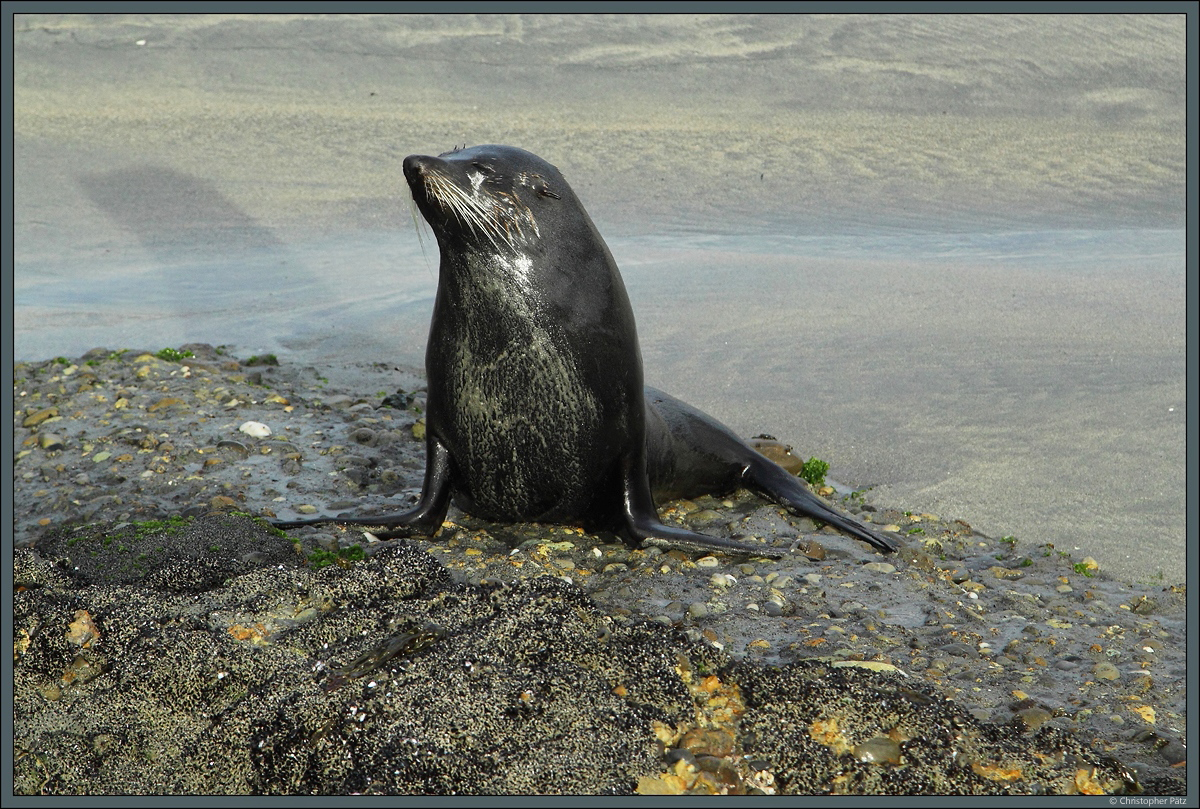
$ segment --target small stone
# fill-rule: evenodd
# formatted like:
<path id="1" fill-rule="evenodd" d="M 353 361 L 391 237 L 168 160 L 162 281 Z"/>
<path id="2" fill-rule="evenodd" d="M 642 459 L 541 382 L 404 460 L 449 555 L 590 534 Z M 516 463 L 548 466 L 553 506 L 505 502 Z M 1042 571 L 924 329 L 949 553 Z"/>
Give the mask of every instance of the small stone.
<path id="1" fill-rule="evenodd" d="M 154 412 L 176 406 L 187 405 L 184 401 L 177 397 L 164 397 L 151 405 L 147 408 L 148 412 Z"/>
<path id="2" fill-rule="evenodd" d="M 826 555 L 826 550 L 821 544 L 814 540 L 810 540 L 799 544 L 797 549 L 807 557 L 814 561 L 821 561 L 825 559 Z"/>
<path id="3" fill-rule="evenodd" d="M 1015 715 L 1021 720 L 1027 731 L 1032 731 L 1036 730 L 1048 721 L 1053 718 L 1050 712 L 1040 707 L 1034 706 L 1019 709 Z"/>
<path id="4" fill-rule="evenodd" d="M 1109 663 L 1103 662 L 1096 665 L 1093 670 L 1094 676 L 1099 679 L 1111 681 L 1119 679 L 1120 673 L 1116 666 Z"/>
<path id="5" fill-rule="evenodd" d="M 880 661 L 848 660 L 841 660 L 829 664 L 835 668 L 860 668 L 866 670 L 878 672 L 892 672 L 907 676 L 902 670 L 891 664 Z M 842 651 L 847 654 L 851 653 L 848 649 Z"/>
<path id="6" fill-rule="evenodd" d="M 719 560 L 715 557 L 710 555 L 702 557 L 696 560 L 696 565 L 700 567 L 715 567 L 719 565 Z"/>
<path id="7" fill-rule="evenodd" d="M 871 562 L 863 565 L 864 568 L 873 572 L 884 574 L 890 574 L 895 572 L 896 570 L 895 566 L 889 563 L 883 562 Z"/>
<path id="8" fill-rule="evenodd" d="M 678 746 L 684 748 L 696 755 L 705 754 L 715 756 L 724 756 L 732 752 L 734 740 L 730 733 L 719 729 L 694 728 L 683 735 Z"/>
<path id="9" fill-rule="evenodd" d="M 374 446 L 378 441 L 376 432 L 369 428 L 365 427 L 361 427 L 354 430 L 350 435 L 351 440 L 358 444 L 366 446 Z"/>
<path id="10" fill-rule="evenodd" d="M 1156 723 L 1156 712 L 1153 707 L 1146 705 L 1134 705 L 1129 708 L 1147 723 L 1152 724 Z"/>
<path id="11" fill-rule="evenodd" d="M 687 788 L 687 783 L 677 775 L 671 774 L 665 774 L 661 776 L 639 776 L 636 791 L 639 795 L 681 795 Z"/>
<path id="12" fill-rule="evenodd" d="M 37 425 L 48 419 L 58 415 L 58 407 L 50 407 L 36 412 L 26 417 L 22 423 L 22 427 L 32 427 Z"/>
<path id="13" fill-rule="evenodd" d="M 63 437 L 53 434 L 47 433 L 43 433 L 38 436 L 38 441 L 41 448 L 48 451 L 60 450 L 65 448 L 65 443 Z"/>
<path id="14" fill-rule="evenodd" d="M 881 764 L 899 765 L 901 753 L 899 745 L 891 739 L 883 736 L 876 736 L 854 747 L 853 755 L 861 762 Z"/>
<path id="15" fill-rule="evenodd" d="M 237 429 L 241 432 L 256 438 L 264 438 L 271 435 L 271 429 L 266 425 L 256 421 L 246 421 Z"/>
<path id="16" fill-rule="evenodd" d="M 1151 676 L 1143 672 L 1139 672 L 1131 677 L 1130 682 L 1131 689 L 1144 693 L 1149 691 L 1153 686 L 1153 680 Z"/>
<path id="17" fill-rule="evenodd" d="M 232 454 L 242 458 L 248 458 L 250 454 L 250 449 L 240 442 L 229 440 L 222 440 L 217 443 L 217 448 L 227 450 L 229 454 Z"/>
<path id="18" fill-rule="evenodd" d="M 1141 598 L 1132 608 L 1133 612 L 1140 615 L 1151 615 L 1157 608 L 1157 604 L 1153 599 L 1145 598 Z"/>
<path id="19" fill-rule="evenodd" d="M 1159 754 L 1172 766 L 1178 765 L 1187 759 L 1186 747 L 1177 740 L 1171 740 L 1159 750 Z"/>
<path id="20" fill-rule="evenodd" d="M 74 615 L 74 619 L 69 626 L 67 637 L 70 642 L 77 646 L 84 648 L 91 646 L 92 642 L 100 637 L 100 633 L 91 616 L 86 610 L 77 610 Z"/>

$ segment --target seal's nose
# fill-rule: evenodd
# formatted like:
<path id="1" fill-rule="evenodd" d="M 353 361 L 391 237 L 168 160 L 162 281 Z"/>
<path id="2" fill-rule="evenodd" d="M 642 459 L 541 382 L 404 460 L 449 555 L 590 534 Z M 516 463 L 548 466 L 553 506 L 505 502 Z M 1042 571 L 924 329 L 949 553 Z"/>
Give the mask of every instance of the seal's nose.
<path id="1" fill-rule="evenodd" d="M 403 171 L 410 184 L 416 181 L 422 177 L 430 162 L 435 159 L 428 156 L 420 155 L 410 155 L 403 160 Z"/>

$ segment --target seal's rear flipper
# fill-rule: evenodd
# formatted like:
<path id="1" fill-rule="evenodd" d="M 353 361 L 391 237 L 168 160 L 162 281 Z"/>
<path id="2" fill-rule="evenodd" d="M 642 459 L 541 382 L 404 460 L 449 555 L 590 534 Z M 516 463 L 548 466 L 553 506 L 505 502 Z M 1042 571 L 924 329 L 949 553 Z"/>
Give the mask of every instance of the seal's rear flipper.
<path id="1" fill-rule="evenodd" d="M 823 521 L 885 552 L 894 552 L 901 546 L 897 541 L 837 511 L 808 489 L 803 482 L 753 449 L 726 426 L 707 414 L 657 389 L 646 387 L 647 456 L 656 495 L 663 498 L 690 497 L 702 492 L 728 491 L 739 485 L 746 486 L 800 515 Z"/>
<path id="2" fill-rule="evenodd" d="M 750 458 L 743 475 L 744 484 L 798 514 L 825 522 L 885 552 L 895 552 L 901 547 L 900 543 L 883 533 L 869 528 L 855 519 L 837 512 L 822 499 L 808 489 L 799 479 L 768 459 L 759 456 Z"/>
<path id="3" fill-rule="evenodd" d="M 449 452 L 445 446 L 431 436 L 427 441 L 427 461 L 421 497 L 416 507 L 411 511 L 398 514 L 363 517 L 324 517 L 305 520 L 287 521 L 272 521 L 271 526 L 284 530 L 297 527 L 335 523 L 368 527 L 374 529 L 370 532 L 381 539 L 434 534 L 443 523 L 451 498 L 451 465 Z"/>

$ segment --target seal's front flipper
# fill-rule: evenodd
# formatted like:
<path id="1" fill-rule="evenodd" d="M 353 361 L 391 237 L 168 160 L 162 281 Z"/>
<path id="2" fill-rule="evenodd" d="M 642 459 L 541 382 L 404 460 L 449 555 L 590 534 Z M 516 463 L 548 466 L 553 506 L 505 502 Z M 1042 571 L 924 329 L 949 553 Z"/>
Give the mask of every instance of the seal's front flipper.
<path id="1" fill-rule="evenodd" d="M 796 513 L 825 522 L 885 552 L 895 552 L 901 547 L 900 543 L 881 532 L 872 529 L 852 518 L 836 511 L 822 499 L 808 489 L 799 479 L 768 459 L 759 456 L 750 458 L 743 474 L 743 483 Z"/>
<path id="2" fill-rule="evenodd" d="M 363 526 L 374 529 L 370 532 L 381 539 L 422 535 L 433 535 L 442 524 L 448 509 L 451 495 L 451 461 L 448 449 L 430 435 L 427 444 L 428 455 L 421 498 L 414 510 L 398 514 L 364 517 L 326 517 L 294 521 L 271 521 L 274 527 L 286 530 L 297 527 L 330 523 Z"/>

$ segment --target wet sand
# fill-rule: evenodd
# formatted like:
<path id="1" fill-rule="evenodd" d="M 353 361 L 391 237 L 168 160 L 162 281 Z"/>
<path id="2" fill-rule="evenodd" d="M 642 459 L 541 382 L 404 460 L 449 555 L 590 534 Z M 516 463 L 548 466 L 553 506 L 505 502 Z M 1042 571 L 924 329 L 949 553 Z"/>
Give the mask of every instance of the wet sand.
<path id="1" fill-rule="evenodd" d="M 539 153 L 563 169 L 611 244 L 637 309 L 647 378 L 749 434 L 769 432 L 829 462 L 838 481 L 875 487 L 875 499 L 967 520 L 980 531 L 1084 550 L 1109 571 L 1137 580 L 1182 581 L 1184 565 L 1184 25 L 1182 17 L 385 17 L 19 17 L 15 35 L 15 357 L 77 356 L 93 346 L 155 348 L 192 341 L 236 343 L 243 354 L 275 349 L 296 360 L 420 363 L 436 269 L 436 245 L 417 241 L 399 168 L 404 155 L 484 142 L 512 143 Z"/>

